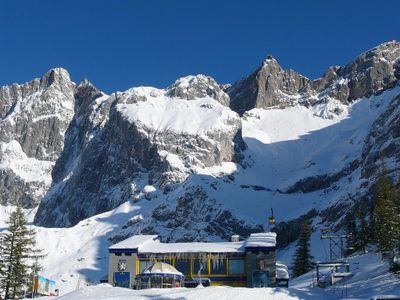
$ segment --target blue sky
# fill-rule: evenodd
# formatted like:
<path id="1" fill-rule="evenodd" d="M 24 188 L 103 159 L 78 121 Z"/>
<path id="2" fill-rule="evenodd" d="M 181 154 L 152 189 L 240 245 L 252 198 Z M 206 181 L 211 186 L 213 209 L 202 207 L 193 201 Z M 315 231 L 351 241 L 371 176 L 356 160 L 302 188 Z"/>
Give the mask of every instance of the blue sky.
<path id="1" fill-rule="evenodd" d="M 400 40 L 400 1 L 316 0 L 279 1 L 253 0 L 208 1 L 148 0 L 144 1 L 60 0 L 33 1 L 3 0 L 0 4 L 0 86 L 16 82 L 24 82 L 43 75 L 50 68 L 60 66 L 66 68 L 76 83 L 86 77 L 99 88 L 109 93 L 134 86 L 145 85 L 165 87 L 184 75 L 202 73 L 213 77 L 220 83 L 234 82 L 254 70 L 268 54 L 272 54 L 284 68 L 291 68 L 311 78 L 318 78 L 329 65 L 343 65 L 360 53 L 385 41 Z"/>

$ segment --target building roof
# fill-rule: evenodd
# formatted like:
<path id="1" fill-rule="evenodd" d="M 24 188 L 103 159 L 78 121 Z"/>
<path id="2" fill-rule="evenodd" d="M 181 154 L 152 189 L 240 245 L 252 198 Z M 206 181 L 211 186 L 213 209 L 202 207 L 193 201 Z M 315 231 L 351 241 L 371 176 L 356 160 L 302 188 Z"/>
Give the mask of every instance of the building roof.
<path id="1" fill-rule="evenodd" d="M 177 243 L 162 243 L 157 240 L 150 243 L 147 243 L 140 247 L 139 248 L 139 253 L 196 253 L 200 252 L 209 253 L 207 252 L 216 253 L 221 253 L 244 252 L 244 242 L 199 242 Z"/>
<path id="2" fill-rule="evenodd" d="M 109 247 L 109 249 L 134 249 L 138 248 L 146 243 L 154 240 L 158 238 L 158 236 L 156 235 L 135 235 L 128 238 Z"/>
<path id="3" fill-rule="evenodd" d="M 265 232 L 261 233 L 255 233 L 251 234 L 249 238 L 246 241 L 245 246 L 246 250 L 250 250 L 256 248 L 261 248 L 259 249 L 266 248 L 275 248 L 276 246 L 276 233 L 274 232 Z"/>
<path id="4" fill-rule="evenodd" d="M 136 235 L 109 247 L 110 252 L 123 252 L 129 250 L 136 253 L 203 253 L 231 253 L 244 252 L 247 250 L 259 250 L 275 248 L 276 244 L 276 233 L 267 232 L 269 233 L 259 233 L 251 234 L 248 240 L 236 242 L 196 242 L 174 243 L 163 243 L 159 241 L 157 235 Z"/>

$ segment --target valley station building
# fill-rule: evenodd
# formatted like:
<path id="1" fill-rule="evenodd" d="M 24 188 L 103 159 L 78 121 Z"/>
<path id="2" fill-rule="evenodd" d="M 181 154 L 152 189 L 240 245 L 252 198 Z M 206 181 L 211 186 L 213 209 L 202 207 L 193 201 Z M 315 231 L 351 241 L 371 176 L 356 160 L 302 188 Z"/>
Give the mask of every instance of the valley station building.
<path id="1" fill-rule="evenodd" d="M 131 288 L 136 288 L 135 277 L 156 262 L 164 262 L 173 266 L 184 275 L 187 281 L 197 282 L 206 280 L 211 285 L 221 285 L 251 287 L 259 287 L 276 286 L 276 233 L 270 232 L 251 234 L 245 241 L 239 241 L 239 236 L 232 236 L 231 242 L 199 242 L 161 243 L 157 235 L 136 235 L 109 247 L 109 259 L 108 282 L 115 286 Z"/>

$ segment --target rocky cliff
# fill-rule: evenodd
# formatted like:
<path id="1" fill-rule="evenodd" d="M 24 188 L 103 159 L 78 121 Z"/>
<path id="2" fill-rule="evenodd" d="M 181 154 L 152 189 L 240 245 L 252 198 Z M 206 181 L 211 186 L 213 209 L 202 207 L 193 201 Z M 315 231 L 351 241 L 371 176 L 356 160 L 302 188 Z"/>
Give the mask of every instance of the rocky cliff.
<path id="1" fill-rule="evenodd" d="M 64 69 L 52 69 L 42 77 L 21 85 L 6 86 L 0 89 L 0 184 L 1 204 L 15 204 L 19 203 L 24 207 L 33 207 L 38 205 L 40 200 L 44 196 L 51 184 L 51 170 L 64 148 L 64 135 L 74 115 L 74 107 L 75 103 L 74 94 L 75 84 L 70 81 L 69 75 Z"/>
<path id="2" fill-rule="evenodd" d="M 298 104 L 310 106 L 321 101 L 328 101 L 326 97 L 335 98 L 346 105 L 357 99 L 370 96 L 378 92 L 394 86 L 400 78 L 400 63 L 398 59 L 400 52 L 400 42 L 393 41 L 378 46 L 362 54 L 344 67 L 336 66 L 330 67 L 320 79 L 311 80 L 292 70 L 283 70 L 272 56 L 268 57 L 258 69 L 247 77 L 231 85 L 226 90 L 230 97 L 230 107 L 241 114 L 253 108 L 285 107 Z"/>
<path id="3" fill-rule="evenodd" d="M 147 186 L 145 193 L 150 193 L 155 185 L 165 194 L 181 183 L 198 168 L 206 168 L 228 161 L 240 161 L 240 148 L 244 146 L 241 137 L 241 122 L 239 116 L 221 103 L 226 104 L 227 95 L 220 89 L 213 79 L 203 76 L 190 77 L 179 80 L 165 91 L 153 88 L 134 88 L 122 93 L 116 93 L 111 96 L 100 96 L 93 86 L 86 83 L 80 84 L 75 95 L 82 95 L 83 101 L 79 100 L 77 112 L 66 134 L 67 146 L 54 167 L 53 176 L 53 186 L 44 199 L 36 217 L 38 224 L 49 226 L 70 226 L 89 216 L 112 209 L 142 192 L 143 188 Z"/>

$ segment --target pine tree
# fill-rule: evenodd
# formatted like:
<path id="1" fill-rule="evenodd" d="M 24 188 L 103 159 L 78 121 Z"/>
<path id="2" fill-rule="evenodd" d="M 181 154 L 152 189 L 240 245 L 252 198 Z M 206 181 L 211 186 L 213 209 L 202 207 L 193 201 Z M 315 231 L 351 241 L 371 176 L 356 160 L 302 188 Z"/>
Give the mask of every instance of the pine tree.
<path id="1" fill-rule="evenodd" d="M 312 262 L 312 257 L 310 253 L 310 241 L 311 231 L 310 226 L 307 220 L 303 222 L 299 239 L 298 241 L 294 259 L 293 272 L 294 277 L 297 277 L 308 272 L 313 269 L 314 264 Z"/>
<path id="2" fill-rule="evenodd" d="M 395 187 L 394 204 L 394 205 L 396 209 L 395 218 L 398 220 L 400 220 L 400 176 L 398 179 L 398 182 Z M 397 243 L 397 247 L 398 255 L 400 252 L 400 224 L 398 224 L 399 228 L 398 229 Z M 399 221 L 398 223 L 400 223 Z"/>
<path id="3" fill-rule="evenodd" d="M 358 214 L 357 219 L 357 225 L 358 229 L 357 232 L 357 236 L 355 240 L 355 250 L 357 251 L 361 251 L 365 253 L 367 251 L 368 245 L 371 241 L 371 230 L 370 225 L 367 218 L 367 213 L 365 209 L 361 209 Z"/>
<path id="4" fill-rule="evenodd" d="M 346 233 L 348 237 L 347 240 L 345 252 L 345 256 L 348 256 L 355 252 L 357 249 L 356 243 L 357 243 L 358 238 L 359 234 L 357 226 L 356 220 L 351 220 L 346 226 Z"/>
<path id="5" fill-rule="evenodd" d="M 400 275 L 400 228 L 399 230 L 399 234 L 397 244 L 397 250 L 396 248 L 395 254 L 392 261 L 391 262 L 391 271 L 396 274 Z M 396 194 L 394 198 L 395 198 L 395 205 L 397 209 L 397 220 L 400 220 L 400 176 L 396 185 Z"/>
<path id="6" fill-rule="evenodd" d="M 377 244 L 379 251 L 383 253 L 388 252 L 393 252 L 398 245 L 398 241 L 400 230 L 400 225 L 398 219 L 399 216 L 398 211 L 398 193 L 390 176 L 388 176 L 386 168 L 383 165 L 382 171 L 377 183 L 376 194 L 376 201 L 373 214 L 373 232 L 374 240 Z"/>
<path id="7" fill-rule="evenodd" d="M 0 283 L 4 281 L 6 277 L 6 273 L 4 271 L 5 269 L 4 264 L 4 260 L 1 254 L 1 251 L 0 254 Z M 1 283 L 0 286 L 0 300 L 3 299 L 2 296 L 4 291 L 1 286 Z"/>
<path id="8" fill-rule="evenodd" d="M 8 221 L 7 222 L 8 227 L 7 231 L 2 232 L 0 236 L 0 255 L 2 263 L 1 264 L 0 273 L 2 277 L 0 283 L 0 288 L 5 299 L 14 299 L 22 296 L 31 283 L 32 264 L 43 256 L 40 250 L 36 248 L 35 231 L 28 228 L 22 209 L 17 207 L 16 211 L 12 212 Z"/>

